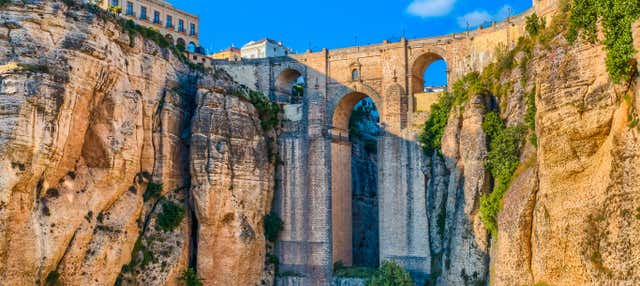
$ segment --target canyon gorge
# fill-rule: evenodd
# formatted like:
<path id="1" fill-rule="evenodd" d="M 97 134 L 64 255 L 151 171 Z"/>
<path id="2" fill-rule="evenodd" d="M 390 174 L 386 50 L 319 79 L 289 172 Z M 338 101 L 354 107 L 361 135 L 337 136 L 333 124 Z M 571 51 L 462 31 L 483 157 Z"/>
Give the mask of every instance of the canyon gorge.
<path id="1" fill-rule="evenodd" d="M 365 280 L 334 276 L 337 266 L 376 268 L 389 259 L 410 272 L 417 285 L 640 285 L 640 164 L 639 113 L 640 20 L 634 19 L 630 29 L 634 52 L 624 65 L 633 67 L 628 74 L 612 75 L 606 28 L 597 28 L 594 42 L 585 37 L 567 39 L 571 10 L 555 0 L 543 9 L 538 6 L 510 22 L 470 33 L 329 51 L 311 52 L 273 60 L 193 64 L 189 54 L 167 46 L 153 33 L 124 23 L 112 14 L 72 0 L 0 1 L 0 285 L 280 285 L 365 285 Z M 428 109 L 420 110 L 417 88 L 425 82 L 415 77 L 437 58 L 445 59 L 450 68 L 450 92 L 427 100 Z M 291 94 L 297 78 L 304 78 L 304 92 Z"/>

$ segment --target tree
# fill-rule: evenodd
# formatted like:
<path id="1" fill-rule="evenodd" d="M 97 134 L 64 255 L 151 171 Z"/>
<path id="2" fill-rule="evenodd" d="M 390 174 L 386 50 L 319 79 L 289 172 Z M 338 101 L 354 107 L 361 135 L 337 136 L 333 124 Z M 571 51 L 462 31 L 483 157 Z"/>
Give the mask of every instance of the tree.
<path id="1" fill-rule="evenodd" d="M 366 286 L 413 286 L 414 284 L 411 278 L 409 273 L 402 267 L 398 264 L 394 262 L 388 261 L 384 261 L 378 271 L 371 279 Z"/>

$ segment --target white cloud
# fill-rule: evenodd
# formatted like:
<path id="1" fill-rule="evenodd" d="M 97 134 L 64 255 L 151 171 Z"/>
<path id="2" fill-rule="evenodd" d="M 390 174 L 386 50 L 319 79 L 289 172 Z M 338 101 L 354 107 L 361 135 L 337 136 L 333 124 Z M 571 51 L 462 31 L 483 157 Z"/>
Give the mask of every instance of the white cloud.
<path id="1" fill-rule="evenodd" d="M 469 27 L 473 27 L 478 26 L 484 23 L 493 19 L 491 15 L 487 12 L 482 10 L 478 10 L 473 12 L 465 14 L 464 16 L 460 17 L 458 17 L 458 26 L 466 28 L 469 24 Z"/>
<path id="2" fill-rule="evenodd" d="M 470 27 L 476 27 L 488 22 L 495 21 L 502 21 L 511 15 L 513 10 L 511 6 L 505 5 L 500 9 L 493 15 L 484 10 L 478 10 L 468 13 L 461 17 L 458 17 L 457 21 L 459 26 L 466 29 L 468 23 Z"/>
<path id="3" fill-rule="evenodd" d="M 449 14 L 452 10 L 456 0 L 414 0 L 407 9 L 407 13 L 417 16 L 425 18 L 430 17 L 436 17 L 443 16 Z"/>

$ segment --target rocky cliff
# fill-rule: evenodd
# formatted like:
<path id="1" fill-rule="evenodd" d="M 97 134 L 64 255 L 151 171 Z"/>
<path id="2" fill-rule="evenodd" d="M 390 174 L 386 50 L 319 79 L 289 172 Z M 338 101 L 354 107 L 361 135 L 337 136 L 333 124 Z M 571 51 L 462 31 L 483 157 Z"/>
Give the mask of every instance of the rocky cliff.
<path id="1" fill-rule="evenodd" d="M 484 72 L 481 78 L 483 84 L 494 83 L 489 93 L 467 93 L 471 97 L 463 104 L 453 108 L 443 132 L 441 151 L 435 152 L 425 173 L 429 181 L 428 189 L 433 282 L 439 285 L 482 285 L 486 280 L 492 285 L 635 285 L 640 283 L 640 266 L 637 234 L 640 229 L 640 187 L 638 183 L 639 130 L 637 126 L 638 94 L 639 79 L 635 74 L 629 81 L 614 82 L 607 69 L 607 51 L 603 45 L 580 39 L 570 44 L 563 35 L 557 34 L 543 44 L 536 42 L 530 50 L 516 49 L 502 58 L 519 64 L 495 63 L 509 66 L 500 73 Z M 494 192 L 498 183 L 490 172 L 489 135 L 483 122 L 491 110 L 498 111 L 505 126 L 523 126 L 533 119 L 534 125 L 527 140 L 517 147 L 520 156 L 497 213 L 497 231 L 493 236 L 485 230 L 481 214 L 482 197 Z M 635 48 L 640 47 L 640 33 L 637 21 L 633 30 Z M 494 78 L 483 79 L 488 74 Z"/>
<path id="2" fill-rule="evenodd" d="M 251 103 L 232 95 L 237 86 L 225 75 L 205 75 L 184 64 L 179 55 L 127 29 L 107 14 L 68 2 L 30 0 L 4 4 L 0 16 L 0 184 L 0 285 L 29 285 L 62 282 L 68 285 L 112 285 L 116 283 L 142 285 L 174 285 L 187 268 L 194 267 L 208 285 L 252 285 L 261 283 L 265 252 L 262 218 L 270 209 L 273 180 L 273 169 L 258 113 Z"/>

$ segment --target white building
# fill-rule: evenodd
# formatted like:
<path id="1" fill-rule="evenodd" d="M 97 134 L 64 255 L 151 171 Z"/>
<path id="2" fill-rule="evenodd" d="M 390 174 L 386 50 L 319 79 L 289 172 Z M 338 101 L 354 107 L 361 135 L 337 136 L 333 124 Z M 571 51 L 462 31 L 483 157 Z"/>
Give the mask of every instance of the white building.
<path id="1" fill-rule="evenodd" d="M 241 57 L 247 59 L 254 59 L 286 56 L 293 53 L 292 50 L 284 46 L 281 41 L 277 42 L 271 39 L 266 38 L 259 41 L 252 41 L 244 45 L 241 49 Z"/>

